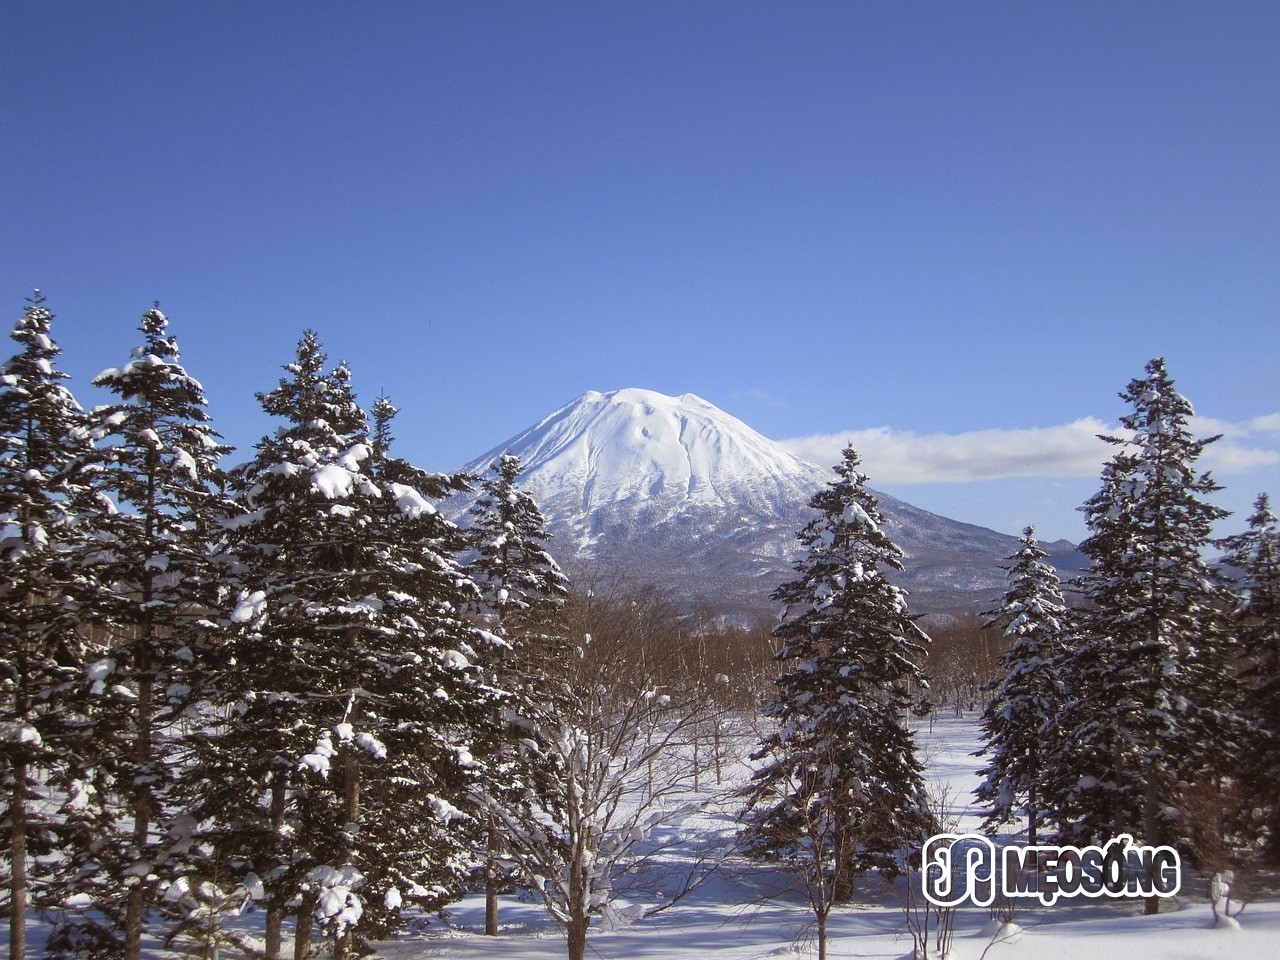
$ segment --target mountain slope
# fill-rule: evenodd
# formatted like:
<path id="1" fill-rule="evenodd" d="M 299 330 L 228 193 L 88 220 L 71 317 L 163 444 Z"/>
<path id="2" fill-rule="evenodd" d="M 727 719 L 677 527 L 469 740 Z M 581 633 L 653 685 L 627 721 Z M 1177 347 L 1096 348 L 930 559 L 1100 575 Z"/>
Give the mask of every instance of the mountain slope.
<path id="1" fill-rule="evenodd" d="M 520 456 L 524 469 L 521 482 L 543 509 L 553 535 L 551 550 L 570 571 L 583 564 L 620 569 L 640 581 L 655 583 L 686 603 L 702 598 L 719 610 L 737 615 L 770 612 L 769 592 L 790 576 L 796 531 L 811 517 L 806 501 L 834 474 L 791 455 L 740 421 L 692 393 L 674 397 L 634 388 L 605 393 L 590 391 L 463 468 L 480 474 L 504 451 Z M 914 610 L 955 610 L 988 604 L 1004 586 L 1000 563 L 1016 549 L 1016 538 L 933 514 L 879 493 L 888 533 L 909 555 L 902 583 L 912 591 Z M 446 512 L 461 520 L 469 501 L 457 500 L 446 505 Z M 1074 550 L 1066 543 L 1054 544 L 1066 565 L 1073 566 Z"/>

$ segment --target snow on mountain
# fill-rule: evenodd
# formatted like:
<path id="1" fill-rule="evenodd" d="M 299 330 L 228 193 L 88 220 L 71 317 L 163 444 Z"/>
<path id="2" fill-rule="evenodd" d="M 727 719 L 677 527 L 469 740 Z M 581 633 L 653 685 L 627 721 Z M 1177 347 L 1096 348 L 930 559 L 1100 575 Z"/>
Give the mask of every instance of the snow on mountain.
<path id="1" fill-rule="evenodd" d="M 630 513 L 656 525 L 710 510 L 752 518 L 776 511 L 778 506 L 804 502 L 826 478 L 824 471 L 789 454 L 740 421 L 692 393 L 675 398 L 652 391 L 632 388 L 603 393 L 590 391 L 466 466 L 466 471 L 480 473 L 504 451 L 520 456 L 524 469 L 522 484 L 548 513 L 575 530 L 577 546 L 586 548 L 595 540 L 610 513 Z"/>
<path id="2" fill-rule="evenodd" d="M 519 456 L 524 468 L 521 484 L 541 506 L 553 535 L 551 550 L 570 571 L 584 563 L 620 569 L 640 581 L 657 583 L 685 602 L 704 598 L 715 608 L 738 614 L 769 611 L 768 593 L 789 576 L 797 529 L 813 514 L 806 505 L 813 493 L 833 478 L 831 470 L 800 460 L 734 417 L 691 392 L 675 397 L 630 387 L 606 393 L 590 391 L 463 467 L 467 472 L 481 474 L 503 452 Z M 1015 538 L 934 515 L 879 493 L 888 532 L 910 556 L 903 582 L 914 593 L 916 609 L 959 609 L 988 603 L 1002 590 L 1004 575 L 998 564 L 1016 548 Z M 461 520 L 470 501 L 456 498 L 445 506 L 446 513 Z"/>

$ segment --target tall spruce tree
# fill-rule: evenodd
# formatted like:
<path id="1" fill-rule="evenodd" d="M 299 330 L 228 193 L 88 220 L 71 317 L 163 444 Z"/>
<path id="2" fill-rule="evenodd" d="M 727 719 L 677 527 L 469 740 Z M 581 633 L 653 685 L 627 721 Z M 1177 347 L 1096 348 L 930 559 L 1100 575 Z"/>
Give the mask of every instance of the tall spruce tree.
<path id="1" fill-rule="evenodd" d="M 1198 472 L 1197 461 L 1213 438 L 1197 441 L 1190 432 L 1191 403 L 1177 393 L 1161 359 L 1152 360 L 1120 396 L 1133 408 L 1121 421 L 1131 436 L 1103 438 L 1120 448 L 1104 468 L 1102 489 L 1083 506 L 1090 534 L 1080 548 L 1093 561 L 1079 583 L 1092 608 L 1084 621 L 1082 637 L 1069 666 L 1077 692 L 1072 704 L 1065 776 L 1059 784 L 1061 806 L 1073 815 L 1063 831 L 1071 837 L 1099 839 L 1126 832 L 1155 845 L 1178 839 L 1186 827 L 1178 825 L 1180 789 L 1199 778 L 1211 776 L 1238 747 L 1230 667 L 1234 654 L 1221 614 L 1227 599 L 1219 576 L 1204 557 L 1213 523 L 1227 513 L 1203 499 L 1219 488 L 1208 473 Z M 1151 897 L 1148 911 L 1159 904 Z"/>
<path id="2" fill-rule="evenodd" d="M 78 572 L 68 559 L 80 537 L 76 522 L 89 494 L 81 466 L 91 448 L 82 410 L 64 383 L 68 376 L 55 368 L 60 352 L 50 333 L 54 316 L 37 290 L 10 335 L 20 348 L 0 369 L 0 623 L 0 767 L 6 811 L 5 887 L 8 891 L 9 957 L 20 960 L 26 956 L 26 910 L 29 902 L 49 907 L 60 899 L 47 868 L 58 820 L 35 792 L 35 771 L 39 770 L 66 795 L 69 778 L 79 772 L 88 745 L 75 694 L 88 664 L 98 659 L 94 643 L 78 630 L 78 616 L 72 599 Z"/>
<path id="3" fill-rule="evenodd" d="M 389 597 L 392 638 L 378 649 L 378 667 L 368 685 L 388 749 L 388 760 L 371 773 L 369 790 L 372 813 L 361 868 L 375 890 L 396 890 L 396 895 L 374 904 L 373 933 L 384 934 L 400 924 L 400 909 L 394 901 L 435 910 L 457 896 L 472 863 L 470 839 L 477 826 L 474 816 L 462 813 L 477 785 L 495 777 L 481 745 L 494 739 L 493 717 L 508 700 L 488 668 L 501 655 L 491 634 L 471 626 L 464 617 L 479 591 L 455 558 L 466 549 L 466 537 L 428 502 L 467 489 L 463 477 L 428 473 L 391 454 L 391 422 L 398 411 L 382 397 L 373 406 L 374 432 L 370 472 L 382 494 L 374 525 L 384 549 L 371 573 L 371 586 L 379 585 Z"/>
<path id="4" fill-rule="evenodd" d="M 891 876 L 898 868 L 897 852 L 922 840 L 929 827 L 921 765 L 906 720 L 913 685 L 926 685 L 919 664 L 929 639 L 909 612 L 904 592 L 886 580 L 885 570 L 901 570 L 903 553 L 884 533 L 876 499 L 866 487 L 857 454 L 850 445 L 835 468 L 838 478 L 812 498 L 809 505 L 820 513 L 797 534 L 805 553 L 796 566 L 799 578 L 778 588 L 772 598 L 784 605 L 783 620 L 773 633 L 782 642 L 776 658 L 785 671 L 775 682 L 778 691 L 764 713 L 778 725 L 753 757 L 764 762 L 747 788 L 746 843 L 754 855 L 779 859 L 806 877 L 807 885 L 830 889 L 823 901 L 847 899 L 852 875 L 873 868 Z"/>
<path id="5" fill-rule="evenodd" d="M 209 644 L 209 612 L 219 605 L 222 573 L 212 549 L 226 505 L 218 459 L 231 448 L 221 443 L 208 415 L 202 385 L 181 366 L 177 341 L 167 332 L 168 320 L 157 306 L 143 314 L 140 327 L 144 339 L 124 366 L 103 371 L 93 382 L 119 398 L 94 410 L 89 421 L 99 444 L 93 476 L 96 489 L 115 506 L 95 518 L 93 543 L 82 557 L 95 588 L 86 598 L 85 615 L 106 637 L 110 650 L 93 666 L 91 726 L 98 755 L 96 802 L 90 827 L 99 834 L 80 870 L 95 880 L 86 890 L 105 923 L 94 935 L 100 940 L 119 939 L 119 956 L 137 960 L 150 911 L 159 904 L 159 889 L 175 868 L 167 819 L 180 769 L 181 747 L 175 724 L 190 703 L 196 650 Z M 71 943 L 85 936 L 80 930 L 61 942 Z"/>
<path id="6" fill-rule="evenodd" d="M 491 464 L 490 473 L 480 480 L 481 495 L 471 510 L 470 545 L 475 554 L 468 568 L 481 591 L 484 623 L 501 638 L 506 647 L 489 667 L 495 683 L 511 697 L 504 711 L 509 720 L 496 726 L 497 741 L 488 745 L 494 778 L 485 795 L 491 803 L 520 804 L 529 790 L 539 790 L 539 780 L 553 772 L 546 768 L 552 752 L 537 748 L 537 717 L 554 714 L 570 644 L 555 622 L 568 593 L 568 581 L 545 547 L 549 537 L 544 517 L 533 498 L 516 484 L 522 468 L 518 457 L 506 453 Z M 496 815 L 486 817 L 486 935 L 498 934 L 497 902 L 504 875 L 501 864 L 502 843 Z"/>
<path id="7" fill-rule="evenodd" d="M 549 538 L 545 520 L 535 500 L 517 485 L 522 468 L 519 458 L 506 453 L 492 463 L 489 474 L 480 479 L 481 494 L 471 511 L 470 541 L 476 556 L 468 566 L 482 592 L 485 608 L 491 620 L 527 646 L 533 644 L 539 629 L 553 622 L 568 593 L 568 581 L 544 545 Z M 535 664 L 548 658 L 545 651 L 534 648 L 527 652 Z"/>
<path id="8" fill-rule="evenodd" d="M 1267 851 L 1272 860 L 1280 860 L 1280 522 L 1270 507 L 1266 493 L 1258 496 L 1246 532 L 1222 540 L 1224 562 L 1240 572 L 1240 588 L 1234 614 L 1242 659 L 1240 709 L 1247 731 L 1241 762 L 1253 802 L 1261 809 L 1265 822 Z"/>
<path id="9" fill-rule="evenodd" d="M 313 742 L 298 715 L 313 669 L 293 648 L 308 652 L 316 645 L 289 630 L 277 616 L 267 620 L 265 606 L 268 592 L 289 596 L 291 577 L 322 576 L 310 554 L 339 553 L 340 546 L 324 542 L 332 523 L 331 500 L 312 493 L 312 475 L 356 442 L 333 427 L 351 412 L 334 408 L 335 383 L 324 368 L 325 358 L 313 334 L 307 333 L 275 391 L 257 396 L 267 412 L 285 419 L 287 425 L 259 441 L 254 459 L 230 472 L 236 509 L 224 532 L 225 549 L 234 558 L 232 584 L 236 592 L 235 605 L 226 610 L 227 637 L 210 664 L 208 720 L 195 730 L 192 775 L 205 789 L 192 799 L 191 813 L 202 825 L 201 838 L 223 875 L 255 893 L 265 912 L 265 956 L 275 960 L 280 956 L 285 905 L 299 898 L 304 874 L 314 863 L 307 859 L 304 808 L 307 793 L 294 784 L 296 763 Z"/>
<path id="10" fill-rule="evenodd" d="M 1005 597 L 987 627 L 1000 627 L 1012 643 L 1000 660 L 1004 676 L 983 688 L 992 695 L 980 720 L 986 742 L 979 754 L 992 758 L 980 772 L 984 779 L 975 792 L 978 800 L 989 808 L 983 824 L 990 831 L 1024 813 L 1028 820 L 1028 843 L 1035 845 L 1044 808 L 1041 793 L 1046 764 L 1054 755 L 1052 741 L 1059 733 L 1055 723 L 1066 701 L 1066 685 L 1061 674 L 1070 624 L 1057 573 L 1045 560 L 1046 556 L 1029 525 L 1024 529 L 1018 550 L 1010 558 Z"/>
<path id="11" fill-rule="evenodd" d="M 238 625 L 220 686 L 228 722 L 210 732 L 202 755 L 229 787 L 210 796 L 208 814 L 226 825 L 219 843 L 261 889 L 267 910 L 267 956 L 279 956 L 285 905 L 300 898 L 295 955 L 305 956 L 316 919 L 340 956 L 348 953 L 365 933 L 383 933 L 396 921 L 403 903 L 437 907 L 453 896 L 463 871 L 466 792 L 477 771 L 468 745 L 471 728 L 488 717 L 490 692 L 476 666 L 475 633 L 461 620 L 473 589 L 450 558 L 459 547 L 457 530 L 442 519 L 428 500 L 445 492 L 450 483 L 389 456 L 391 405 L 381 404 L 373 437 L 355 400 L 345 364 L 328 373 L 316 335 L 307 331 L 277 388 L 259 396 L 265 411 L 284 420 L 282 428 L 259 442 L 254 459 L 235 473 L 243 513 L 228 533 L 239 562 L 240 599 L 229 618 Z"/>

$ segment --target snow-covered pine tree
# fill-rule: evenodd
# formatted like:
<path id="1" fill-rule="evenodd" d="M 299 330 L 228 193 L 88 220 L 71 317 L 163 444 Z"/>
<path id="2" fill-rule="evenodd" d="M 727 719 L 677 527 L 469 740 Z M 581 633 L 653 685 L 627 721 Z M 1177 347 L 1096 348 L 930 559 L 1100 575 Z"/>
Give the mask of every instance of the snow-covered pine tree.
<path id="1" fill-rule="evenodd" d="M 468 488 L 463 477 L 427 473 L 391 453 L 391 424 L 397 410 L 385 397 L 373 404 L 374 434 L 370 472 L 383 495 L 376 505 L 374 530 L 381 546 L 370 571 L 370 586 L 384 590 L 390 632 L 378 650 L 379 667 L 365 684 L 389 756 L 369 774 L 370 819 L 359 865 L 371 889 L 395 892 L 366 908 L 366 930 L 383 937 L 400 924 L 399 902 L 433 910 L 456 898 L 471 864 L 471 841 L 477 825 L 473 816 L 463 814 L 475 789 L 495 776 L 478 744 L 494 740 L 494 717 L 508 700 L 486 667 L 499 657 L 493 635 L 473 627 L 463 618 L 478 597 L 477 587 L 454 560 L 466 547 L 464 535 L 429 503 Z"/>
<path id="2" fill-rule="evenodd" d="M 1102 489 L 1082 507 L 1091 534 L 1080 546 L 1093 562 L 1079 583 L 1091 606 L 1069 665 L 1074 691 L 1059 802 L 1070 819 L 1063 834 L 1076 839 L 1104 838 L 1127 832 L 1156 845 L 1178 839 L 1176 795 L 1181 786 L 1207 776 L 1238 748 L 1238 728 L 1230 687 L 1233 652 L 1221 618 L 1227 599 L 1220 577 L 1204 558 L 1213 523 L 1227 514 L 1203 498 L 1220 488 L 1208 474 L 1198 472 L 1196 462 L 1212 439 L 1196 440 L 1187 426 L 1193 407 L 1176 391 L 1161 359 L 1152 360 L 1120 396 L 1133 408 L 1121 421 L 1132 436 L 1103 438 L 1120 448 L 1104 468 Z"/>
<path id="3" fill-rule="evenodd" d="M 992 612 L 987 627 L 1000 627 L 1012 643 L 1000 660 L 1004 676 L 983 688 L 992 695 L 980 720 L 986 743 L 978 755 L 990 755 L 990 760 L 980 773 L 985 778 L 975 791 L 978 801 L 989 808 L 983 826 L 990 831 L 1024 814 L 1028 817 L 1028 842 L 1035 846 L 1044 808 L 1041 790 L 1047 761 L 1054 755 L 1052 740 L 1058 735 L 1056 721 L 1066 701 L 1066 686 L 1060 674 L 1070 628 L 1069 616 L 1060 588 L 1058 573 L 1045 560 L 1046 556 L 1029 525 L 1024 529 L 1018 550 L 1009 559 L 1007 586 L 1000 608 Z"/>
<path id="4" fill-rule="evenodd" d="M 471 641 L 476 635 L 460 619 L 474 591 L 450 559 L 458 533 L 438 515 L 428 498 L 444 493 L 447 483 L 388 456 L 390 405 L 372 439 L 352 393 L 345 364 L 328 373 L 316 335 L 307 331 L 277 388 L 259 396 L 265 411 L 284 420 L 282 428 L 258 442 L 254 459 L 234 473 L 243 515 L 231 524 L 229 537 L 239 562 L 240 599 L 229 618 L 238 625 L 221 679 L 221 703 L 229 720 L 208 735 L 201 761 L 226 784 L 209 795 L 207 813 L 225 825 L 218 844 L 243 871 L 247 889 L 260 883 L 267 910 L 267 956 L 279 956 L 284 907 L 299 898 L 297 952 L 306 956 L 313 917 L 343 955 L 364 931 L 383 932 L 405 902 L 439 907 L 453 895 L 461 873 L 467 787 L 476 774 L 468 744 L 471 726 L 492 714 Z"/>
<path id="5" fill-rule="evenodd" d="M 517 640 L 531 631 L 536 631 L 552 622 L 568 593 L 568 581 L 544 545 L 549 538 L 545 519 L 533 498 L 516 484 L 522 468 L 518 457 L 505 453 L 491 465 L 490 474 L 479 479 L 482 493 L 471 510 L 470 540 L 476 555 L 468 567 L 483 593 L 485 607 L 490 619 Z M 536 664 L 550 659 L 546 651 L 531 649 L 526 657 Z M 527 647 L 536 640 L 536 633 L 523 638 Z"/>
<path id="6" fill-rule="evenodd" d="M 747 787 L 745 841 L 754 855 L 778 859 L 806 877 L 808 886 L 829 886 L 836 901 L 847 898 L 852 875 L 874 868 L 890 876 L 898 869 L 897 852 L 922 840 L 929 828 L 921 764 L 905 721 L 912 702 L 911 685 L 926 685 L 919 664 L 929 639 L 909 612 L 904 591 L 886 581 L 885 570 L 901 570 L 903 553 L 884 533 L 876 499 L 867 487 L 852 445 L 835 468 L 838 478 L 812 498 L 809 505 L 820 513 L 797 534 L 805 553 L 795 567 L 800 577 L 776 589 L 772 599 L 783 604 L 783 620 L 773 633 L 782 642 L 776 658 L 786 671 L 776 680 L 777 694 L 764 713 L 778 725 L 754 756 L 763 763 Z M 826 876 L 813 873 L 818 864 L 830 865 Z M 811 846 L 818 836 L 825 837 L 825 850 Z"/>
<path id="7" fill-rule="evenodd" d="M 291 531 L 294 538 L 321 533 L 310 514 L 276 494 L 276 503 L 265 497 L 264 483 L 282 486 L 296 476 L 304 477 L 292 486 L 310 490 L 310 470 L 295 461 L 307 455 L 307 443 L 316 436 L 333 437 L 327 404 L 333 385 L 323 367 L 325 357 L 309 332 L 275 391 L 257 396 L 268 411 L 287 418 L 291 423 L 259 442 L 255 459 L 230 471 L 234 507 L 225 523 L 222 546 L 231 560 L 230 584 L 236 601 L 226 615 L 225 642 L 206 656 L 206 718 L 193 731 L 189 777 L 203 788 L 190 798 L 189 812 L 200 825 L 200 842 L 226 883 L 240 886 L 265 908 L 265 957 L 279 959 L 285 905 L 297 897 L 307 864 L 302 854 L 301 792 L 291 789 L 296 759 L 306 751 L 305 738 L 294 738 L 297 691 L 306 689 L 302 663 L 291 656 L 287 645 L 269 642 L 264 634 L 263 609 L 267 589 L 286 589 L 293 553 L 283 531 Z M 319 503 L 311 512 L 327 512 L 328 503 Z"/>
<path id="8" fill-rule="evenodd" d="M 505 710 L 510 722 L 498 724 L 498 741 L 487 745 L 493 779 L 485 793 L 489 803 L 518 804 L 530 789 L 546 796 L 538 781 L 553 772 L 545 769 L 552 752 L 529 747 L 539 728 L 535 718 L 555 713 L 570 646 L 554 620 L 568 593 L 568 581 L 544 546 L 549 537 L 544 517 L 533 498 L 516 484 L 522 468 L 518 457 L 505 453 L 491 465 L 490 473 L 480 479 L 481 495 L 473 506 L 469 540 L 474 555 L 468 570 L 482 591 L 485 625 L 502 639 L 506 647 L 488 666 L 492 680 L 512 697 Z M 486 835 L 486 934 L 498 934 L 497 899 L 504 872 L 499 864 L 502 845 L 497 817 L 489 814 Z"/>
<path id="9" fill-rule="evenodd" d="M 6 856 L 1 859 L 9 901 L 2 906 L 9 921 L 9 957 L 20 960 L 26 956 L 26 909 L 29 902 L 48 907 L 59 896 L 42 897 L 53 879 L 46 874 L 56 823 L 34 793 L 34 771 L 40 770 L 65 793 L 69 778 L 82 768 L 86 744 L 74 694 L 88 664 L 98 658 L 91 641 L 77 629 L 78 619 L 71 600 L 76 573 L 67 556 L 79 536 L 74 520 L 89 492 L 79 467 L 92 449 L 81 408 L 63 382 L 68 376 L 55 368 L 60 350 L 50 335 L 53 318 L 37 290 L 11 334 L 21 349 L 0 368 L 0 617 L 0 767 L 6 812 Z"/>
<path id="10" fill-rule="evenodd" d="M 1280 860 L 1280 522 L 1270 507 L 1266 493 L 1258 496 L 1246 532 L 1224 539 L 1220 545 L 1226 550 L 1222 561 L 1240 572 L 1241 580 L 1234 616 L 1242 660 L 1240 710 L 1248 730 L 1241 761 L 1253 801 L 1261 808 L 1267 827 L 1266 849 L 1272 860 Z"/>
<path id="11" fill-rule="evenodd" d="M 177 721 L 190 702 L 196 650 L 208 645 L 212 624 L 208 614 L 219 605 L 222 574 L 212 548 L 227 506 L 218 459 L 229 450 L 213 428 L 201 384 L 184 370 L 166 318 L 157 306 L 143 314 L 140 326 L 144 339 L 124 366 L 101 372 L 93 382 L 119 398 L 91 412 L 91 428 L 99 443 L 93 477 L 97 491 L 116 505 L 94 519 L 94 541 L 83 557 L 96 588 L 86 597 L 85 616 L 103 633 L 110 650 L 93 667 L 91 729 L 99 752 L 96 839 L 90 860 L 78 866 L 95 879 L 86 891 L 106 924 L 97 934 L 120 937 L 119 955 L 131 960 L 140 957 L 142 935 L 160 888 L 173 867 L 167 805 L 173 798 L 181 750 Z"/>

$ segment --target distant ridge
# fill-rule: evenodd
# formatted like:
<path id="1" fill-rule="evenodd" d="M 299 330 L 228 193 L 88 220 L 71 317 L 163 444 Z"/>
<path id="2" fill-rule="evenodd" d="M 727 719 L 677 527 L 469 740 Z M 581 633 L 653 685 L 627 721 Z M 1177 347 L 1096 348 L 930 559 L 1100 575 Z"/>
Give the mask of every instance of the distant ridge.
<path id="1" fill-rule="evenodd" d="M 553 534 L 552 551 L 569 571 L 584 563 L 621 570 L 639 581 L 655 583 L 685 604 L 703 600 L 719 612 L 740 617 L 773 612 L 769 592 L 790 576 L 797 529 L 813 515 L 806 504 L 814 492 L 833 478 L 833 472 L 795 457 L 736 418 L 690 392 L 676 398 L 644 389 L 630 388 L 604 393 L 589 391 L 463 467 L 469 472 L 482 474 L 499 455 L 510 451 L 525 465 L 521 483 L 541 505 Z M 913 611 L 954 612 L 987 606 L 1003 589 L 1004 573 L 1000 565 L 1016 548 L 1017 538 L 927 512 L 884 494 L 878 494 L 888 534 L 908 553 L 907 570 L 899 581 L 911 591 Z M 1054 562 L 1069 571 L 1080 567 L 1083 559 L 1069 542 L 1046 545 Z M 463 522 L 472 498 L 455 498 L 445 504 L 446 513 Z"/>

